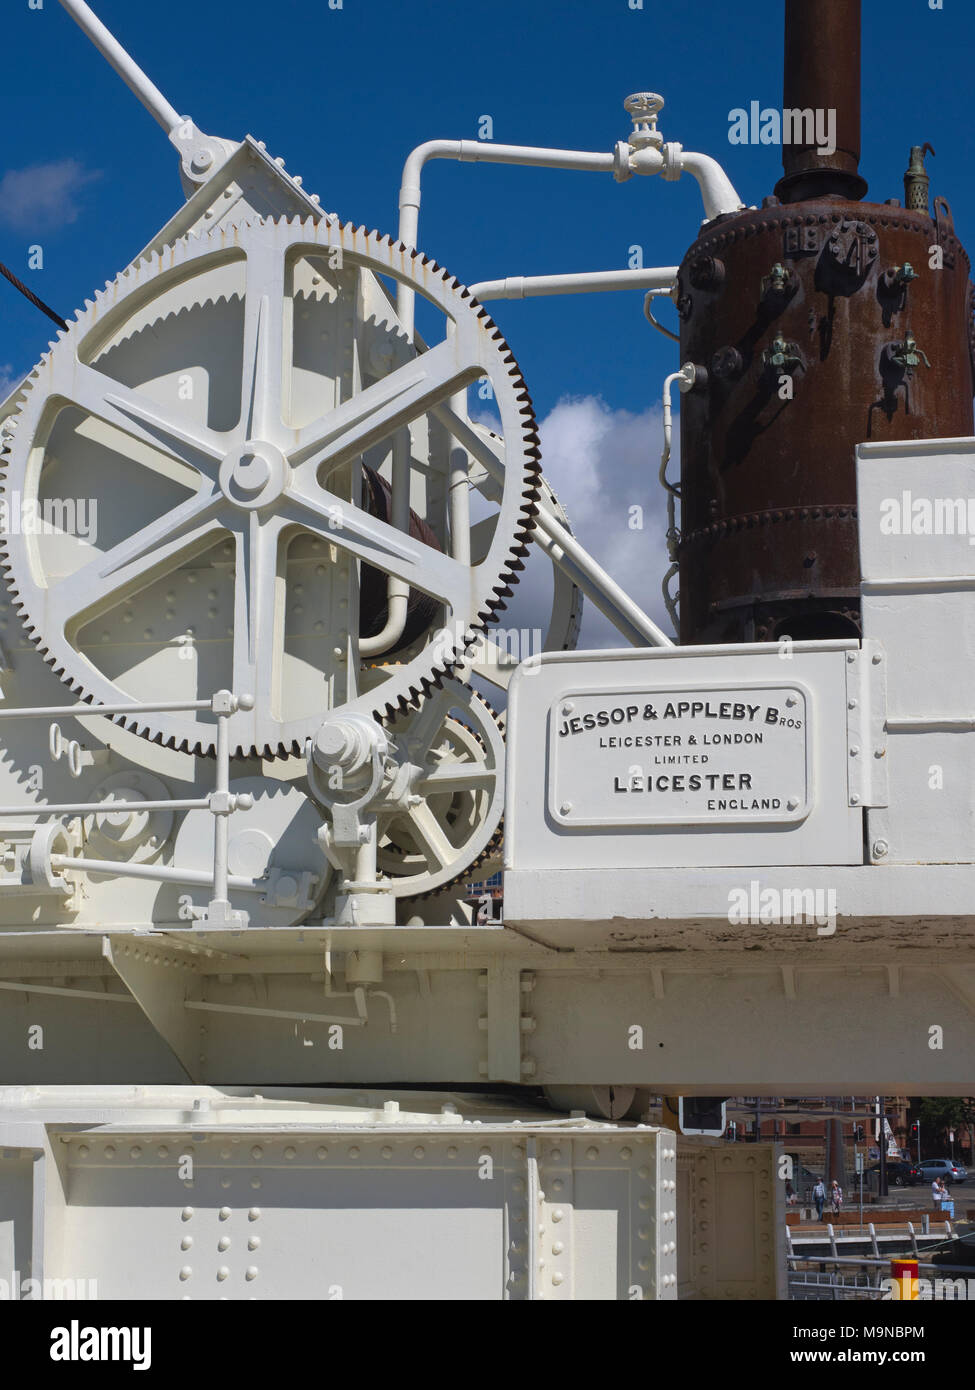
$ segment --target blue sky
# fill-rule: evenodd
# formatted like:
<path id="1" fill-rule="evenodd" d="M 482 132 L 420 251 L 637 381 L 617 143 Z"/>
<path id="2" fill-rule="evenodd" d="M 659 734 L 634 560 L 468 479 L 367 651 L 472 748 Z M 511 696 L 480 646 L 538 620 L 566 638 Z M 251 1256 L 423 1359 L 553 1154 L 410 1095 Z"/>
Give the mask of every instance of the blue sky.
<path id="1" fill-rule="evenodd" d="M 395 234 L 400 177 L 407 152 L 428 138 L 477 138 L 480 117 L 491 116 L 495 141 L 608 151 L 631 129 L 621 101 L 632 91 L 655 90 L 667 99 L 660 125 L 666 139 L 719 158 L 748 206 L 771 192 L 781 169 L 779 149 L 729 143 L 729 112 L 751 102 L 781 108 L 782 6 L 779 0 L 698 0 L 692 8 L 635 0 L 341 0 L 220 0 L 167 10 L 148 0 L 93 0 L 94 8 L 177 108 L 210 134 L 236 139 L 252 133 L 344 219 Z M 0 164 L 0 257 L 66 318 L 127 263 L 182 204 L 176 158 L 169 141 L 55 1 L 4 0 L 4 142 Z M 679 365 L 677 348 L 647 325 L 637 292 L 494 303 L 492 311 L 520 363 L 540 420 L 544 466 L 581 540 L 667 630 L 659 580 L 667 567 L 663 494 L 658 484 L 661 380 Z M 701 223 L 702 209 L 696 182 L 637 178 L 618 186 L 611 176 L 437 162 L 426 170 L 418 246 L 464 281 L 626 266 L 629 247 L 640 245 L 646 265 L 678 264 Z M 949 198 L 961 238 L 975 249 L 975 190 L 971 178 L 971 76 L 975 62 L 975 14 L 970 0 L 863 0 L 863 171 L 875 201 L 901 195 L 910 145 L 932 143 L 931 192 Z M 41 356 L 49 340 L 47 320 L 0 281 L 0 395 Z M 507 618 L 514 627 L 547 627 L 549 571 L 533 558 Z M 580 645 L 619 645 L 619 638 L 589 605 Z M 44 246 L 44 271 L 27 270 L 27 247 Z M 644 508 L 645 530 L 628 529 L 632 504 Z M 676 328 L 674 309 L 665 303 L 659 313 Z"/>
<path id="2" fill-rule="evenodd" d="M 323 0 L 216 0 L 167 12 L 148 0 L 94 0 L 94 7 L 174 103 L 210 133 L 236 138 L 252 132 L 341 217 L 394 232 L 399 171 L 410 147 L 433 136 L 475 138 L 480 115 L 493 116 L 495 140 L 607 150 L 630 128 L 620 102 L 631 90 L 652 89 L 664 93 L 663 134 L 721 159 L 746 203 L 758 202 L 778 177 L 778 150 L 728 144 L 728 111 L 753 99 L 781 106 L 781 8 L 778 2 L 699 0 L 693 9 L 632 0 L 347 0 L 335 11 Z M 0 256 L 65 317 L 125 264 L 180 204 L 175 155 L 161 132 L 54 0 L 33 11 L 26 0 L 5 0 L 4 142 L 0 165 Z M 646 264 L 678 263 L 702 216 L 695 183 L 636 178 L 619 186 L 608 176 L 440 163 L 427 169 L 419 245 L 463 280 L 625 265 L 628 246 L 643 245 Z M 971 86 L 975 17 L 969 0 L 944 0 L 943 11 L 931 11 L 927 0 L 864 0 L 864 170 L 877 200 L 898 195 L 910 143 L 933 143 L 932 189 L 949 197 L 962 237 L 975 246 L 975 191 L 971 183 Z M 640 412 L 658 397 L 661 378 L 676 364 L 676 350 L 642 321 L 640 294 L 498 304 L 494 312 L 516 353 L 541 416 L 566 395 L 596 395 L 614 409 Z M 16 374 L 30 367 L 47 345 L 46 319 L 0 284 L 1 366 Z M 45 270 L 28 273 L 25 248 L 36 241 L 45 247 Z M 33 184 L 16 175 L 35 165 L 55 166 Z"/>

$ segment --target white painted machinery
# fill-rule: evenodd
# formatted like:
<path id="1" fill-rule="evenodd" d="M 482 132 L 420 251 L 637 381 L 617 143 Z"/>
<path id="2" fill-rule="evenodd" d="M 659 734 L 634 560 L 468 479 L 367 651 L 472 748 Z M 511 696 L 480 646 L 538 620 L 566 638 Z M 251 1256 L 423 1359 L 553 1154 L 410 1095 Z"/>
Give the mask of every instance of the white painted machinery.
<path id="1" fill-rule="evenodd" d="M 771 1150 L 675 1142 L 670 1131 L 639 1127 L 648 1094 L 962 1093 L 975 1050 L 973 776 L 971 546 L 892 538 L 878 523 L 887 500 L 924 481 L 947 498 L 973 495 L 974 440 L 863 446 L 858 452 L 863 638 L 677 648 L 577 542 L 542 466 L 531 403 L 512 352 L 482 305 L 491 298 L 628 288 L 675 294 L 676 267 L 507 280 L 466 288 L 415 248 L 423 163 L 444 157 L 699 181 L 709 222 L 742 206 L 718 164 L 658 135 L 659 97 L 630 98 L 633 134 L 606 154 L 442 140 L 413 152 L 404 172 L 398 240 L 329 215 L 258 141 L 211 139 L 168 104 L 80 0 L 61 0 L 161 123 L 179 152 L 186 202 L 112 283 L 85 305 L 3 407 L 0 764 L 0 1262 L 37 1280 L 75 1278 L 78 1250 L 94 1248 L 100 1296 L 407 1297 L 421 1272 L 428 1297 L 776 1297 L 782 1273 Z M 540 651 L 500 624 L 531 544 L 552 561 L 552 616 Z M 412 1264 L 373 1261 L 376 1193 L 396 1209 Z M 618 626 L 619 650 L 575 652 L 583 594 Z M 468 884 L 504 870 L 503 919 L 478 924 Z M 488 381 L 502 430 L 471 420 L 465 389 Z M 336 1261 L 296 1258 L 296 1233 L 307 1220 Z M 453 1093 L 491 1084 L 535 1088 L 503 1101 Z M 301 1086 L 371 1089 L 260 1096 L 244 1088 Z M 119 1235 L 134 1222 L 143 1242 L 118 1264 Z M 752 1252 L 736 1263 L 713 1258 L 719 1238 Z M 335 1176 L 327 1203 L 309 1173 Z M 197 1176 L 174 1175 L 188 1153 Z"/>

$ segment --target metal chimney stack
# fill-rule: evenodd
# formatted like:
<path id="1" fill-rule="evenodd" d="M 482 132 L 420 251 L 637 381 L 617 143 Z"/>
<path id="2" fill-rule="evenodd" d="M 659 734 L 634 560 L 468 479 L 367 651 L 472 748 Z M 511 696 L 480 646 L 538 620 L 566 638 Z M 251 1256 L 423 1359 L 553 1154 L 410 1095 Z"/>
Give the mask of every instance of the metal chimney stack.
<path id="1" fill-rule="evenodd" d="M 786 13 L 783 109 L 836 111 L 835 153 L 821 154 L 814 143 L 783 145 L 783 174 L 774 191 L 783 204 L 833 196 L 859 201 L 867 192 L 867 182 L 859 175 L 861 79 L 861 0 L 785 0 Z"/>
<path id="2" fill-rule="evenodd" d="M 702 643 L 853 636 L 859 633 L 859 576 L 854 451 L 859 442 L 966 436 L 973 434 L 970 261 L 955 235 L 949 204 L 937 196 L 928 211 L 923 148 L 913 148 L 906 180 L 909 205 L 861 202 L 867 186 L 860 174 L 860 0 L 785 0 L 785 111 L 835 112 L 835 152 L 816 145 L 803 121 L 796 142 L 783 145 L 783 176 L 759 209 L 716 219 L 705 226 L 679 267 L 680 360 L 701 366 L 700 384 L 681 400 L 681 642 Z"/>

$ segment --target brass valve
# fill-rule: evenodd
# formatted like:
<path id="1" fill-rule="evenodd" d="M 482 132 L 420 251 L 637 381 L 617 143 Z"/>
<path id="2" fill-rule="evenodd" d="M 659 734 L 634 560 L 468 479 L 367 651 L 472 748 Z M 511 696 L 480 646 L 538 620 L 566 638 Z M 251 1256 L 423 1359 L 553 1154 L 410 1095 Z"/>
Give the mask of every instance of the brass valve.
<path id="1" fill-rule="evenodd" d="M 914 369 L 922 363 L 929 369 L 931 364 L 926 354 L 918 345 L 912 333 L 908 332 L 903 342 L 890 345 L 889 352 L 891 360 L 904 369 L 907 377 L 913 377 Z"/>
<path id="2" fill-rule="evenodd" d="M 778 334 L 763 354 L 763 361 L 765 366 L 778 372 L 792 373 L 798 368 L 804 368 L 804 363 L 799 351 L 798 345 L 794 342 L 788 341 Z"/>
<path id="3" fill-rule="evenodd" d="M 762 280 L 761 285 L 762 298 L 772 295 L 780 296 L 793 293 L 795 289 L 795 276 L 791 270 L 780 263 L 776 263 Z"/>

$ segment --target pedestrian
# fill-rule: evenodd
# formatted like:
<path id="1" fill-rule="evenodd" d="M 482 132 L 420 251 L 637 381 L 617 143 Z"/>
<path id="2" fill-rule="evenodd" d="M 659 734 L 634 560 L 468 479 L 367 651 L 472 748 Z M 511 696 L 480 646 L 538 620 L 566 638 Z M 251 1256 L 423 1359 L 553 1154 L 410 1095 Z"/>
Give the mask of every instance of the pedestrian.
<path id="1" fill-rule="evenodd" d="M 933 1204 L 936 1211 L 940 1211 L 942 1198 L 945 1194 L 943 1184 L 941 1178 L 935 1178 L 932 1182 L 931 1187 Z"/>
<path id="2" fill-rule="evenodd" d="M 785 1179 L 785 1188 L 786 1204 L 789 1206 L 796 1206 L 798 1199 L 797 1194 L 791 1180 Z"/>
<path id="3" fill-rule="evenodd" d="M 832 1180 L 830 1196 L 833 1211 L 837 1216 L 841 1212 L 843 1201 L 843 1193 L 837 1181 Z"/>
<path id="4" fill-rule="evenodd" d="M 822 1179 L 818 1179 L 812 1191 L 812 1196 L 816 1206 L 817 1212 L 817 1219 L 821 1222 L 823 1219 L 823 1212 L 826 1199 L 826 1190 L 824 1185 Z"/>

